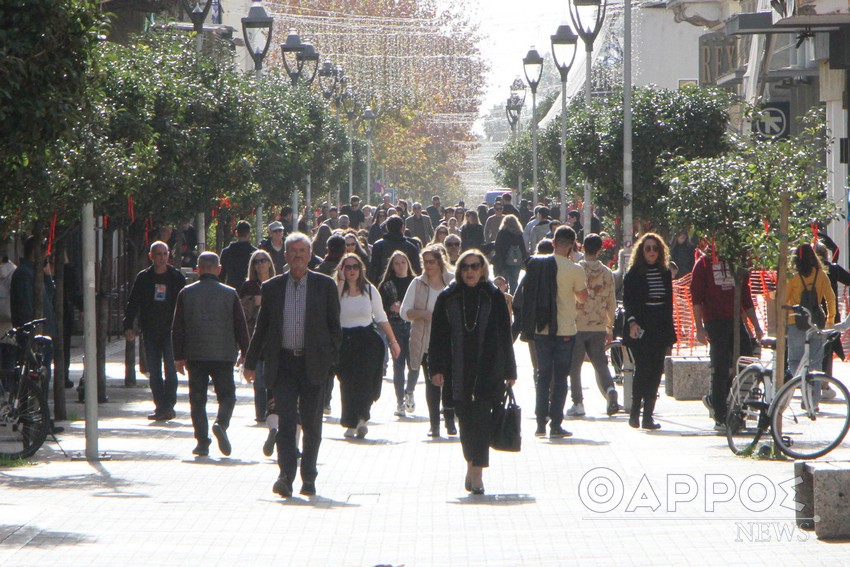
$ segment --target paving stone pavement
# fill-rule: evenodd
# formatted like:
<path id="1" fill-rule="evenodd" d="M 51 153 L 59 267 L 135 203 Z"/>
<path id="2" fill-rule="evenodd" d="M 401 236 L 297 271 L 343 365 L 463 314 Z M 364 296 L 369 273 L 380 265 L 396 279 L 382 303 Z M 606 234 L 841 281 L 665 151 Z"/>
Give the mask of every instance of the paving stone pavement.
<path id="1" fill-rule="evenodd" d="M 847 565 L 850 548 L 845 542 L 823 542 L 794 527 L 792 463 L 759 461 L 733 457 L 723 438 L 715 435 L 701 402 L 678 402 L 662 394 L 657 409 L 660 432 L 630 430 L 625 413 L 609 419 L 588 362 L 582 370 L 587 417 L 564 421 L 574 437 L 560 440 L 534 438 L 533 385 L 527 349 L 517 342 L 520 377 L 516 394 L 523 409 L 523 451 L 519 454 L 491 452 L 491 468 L 485 471 L 486 496 L 468 496 L 463 487 L 465 465 L 457 438 L 429 439 L 424 388 L 419 384 L 415 416 L 396 419 L 392 382 L 386 381 L 365 440 L 344 440 L 336 390 L 332 416 L 326 420 L 319 462 L 318 497 L 281 500 L 271 490 L 278 471 L 275 461 L 261 454 L 266 428 L 253 422 L 252 389 L 245 383 L 238 387 L 238 403 L 229 432 L 233 454 L 223 458 L 213 443 L 209 458 L 195 458 L 185 377 L 180 384 L 177 419 L 164 425 L 146 421 L 152 407 L 144 375 L 136 388 L 124 388 L 120 354 L 109 357 L 108 403 L 100 405 L 100 451 L 111 459 L 93 463 L 65 458 L 57 445 L 49 440 L 26 467 L 0 468 L 0 565 L 19 566 L 286 565 L 301 566 L 688 565 Z M 68 391 L 71 418 L 59 440 L 64 451 L 79 455 L 85 450 L 83 407 Z M 735 492 L 710 506 L 710 493 L 718 493 L 721 479 Z M 829 457 L 850 459 L 850 445 L 847 441 Z M 836 375 L 850 377 L 849 368 L 839 363 Z"/>

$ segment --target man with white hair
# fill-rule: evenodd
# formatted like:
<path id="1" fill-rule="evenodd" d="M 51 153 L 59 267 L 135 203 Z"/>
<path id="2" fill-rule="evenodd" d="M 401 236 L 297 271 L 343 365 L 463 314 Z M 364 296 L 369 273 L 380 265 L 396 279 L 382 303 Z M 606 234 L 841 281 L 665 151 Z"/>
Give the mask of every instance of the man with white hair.
<path id="1" fill-rule="evenodd" d="M 410 231 L 412 237 L 417 237 L 423 246 L 427 245 L 433 237 L 433 227 L 430 218 L 423 215 L 421 203 L 415 202 L 412 207 L 413 213 L 405 221 L 406 228 Z"/>

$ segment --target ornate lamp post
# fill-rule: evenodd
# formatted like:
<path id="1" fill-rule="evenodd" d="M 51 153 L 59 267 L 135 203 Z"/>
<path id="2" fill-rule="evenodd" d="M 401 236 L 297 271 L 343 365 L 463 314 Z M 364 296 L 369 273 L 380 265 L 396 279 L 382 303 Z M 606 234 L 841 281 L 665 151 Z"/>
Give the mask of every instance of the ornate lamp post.
<path id="1" fill-rule="evenodd" d="M 338 84 L 339 76 L 337 73 L 337 68 L 331 63 L 330 59 L 326 59 L 318 71 L 319 85 L 322 95 L 324 99 L 330 101 L 334 95 Z"/>
<path id="2" fill-rule="evenodd" d="M 591 73 L 593 44 L 600 30 L 604 19 L 607 6 L 607 0 L 572 0 L 569 6 L 571 19 L 586 47 L 586 61 L 585 104 L 589 107 L 592 95 L 592 82 Z M 590 226 L 592 215 L 591 209 L 592 195 L 590 183 L 586 181 L 584 187 L 584 209 L 583 222 L 586 232 L 590 230 Z"/>
<path id="3" fill-rule="evenodd" d="M 514 82 L 511 88 L 511 94 L 508 98 L 506 104 L 506 117 L 510 126 L 514 143 L 518 140 L 519 130 L 519 123 L 522 107 L 524 103 L 525 93 L 525 86 L 518 77 Z M 521 170 L 518 173 L 517 186 L 517 190 L 514 196 L 518 205 L 522 195 L 522 175 Z M 513 86 L 517 86 L 516 90 Z"/>
<path id="4" fill-rule="evenodd" d="M 537 139 L 536 96 L 537 88 L 542 77 L 543 63 L 543 59 L 534 47 L 531 48 L 523 59 L 523 64 L 525 76 L 532 93 L 532 118 L 531 122 L 532 132 L 533 192 L 533 207 L 538 203 L 538 187 L 537 183 L 538 171 L 538 148 Z"/>
<path id="5" fill-rule="evenodd" d="M 317 73 L 318 67 L 319 55 L 310 42 L 303 41 L 294 29 L 290 29 L 284 43 L 280 45 L 284 66 L 294 85 L 302 81 L 308 86 L 312 83 Z"/>
<path id="6" fill-rule="evenodd" d="M 374 123 L 376 116 L 370 107 L 367 107 L 361 115 L 361 119 L 366 121 L 367 125 L 367 164 L 366 187 L 366 203 L 371 205 L 371 156 L 372 136 Z"/>
<path id="7" fill-rule="evenodd" d="M 193 3 L 189 0 L 181 0 L 181 5 L 183 9 L 188 15 L 194 27 L 194 31 L 200 35 L 203 31 L 203 24 L 213 4 L 213 0 L 206 0 L 204 5 L 202 8 L 199 0 Z"/>
<path id="8" fill-rule="evenodd" d="M 254 63 L 255 69 L 258 73 L 262 71 L 262 64 L 271 44 L 273 24 L 274 20 L 268 15 L 263 6 L 261 0 L 254 0 L 250 8 L 247 16 L 241 19 L 246 48 Z"/>
<path id="9" fill-rule="evenodd" d="M 350 88 L 346 88 L 340 96 L 340 106 L 348 121 L 349 162 L 349 176 L 348 199 L 353 195 L 353 162 L 354 158 L 353 153 L 353 123 L 358 111 L 356 101 Z"/>
<path id="10" fill-rule="evenodd" d="M 560 180 L 560 222 L 566 222 L 566 178 L 565 149 L 567 124 L 566 111 L 566 89 L 568 74 L 573 64 L 576 54 L 578 37 L 567 24 L 563 24 L 558 27 L 556 34 L 551 36 L 551 43 L 554 62 L 559 72 L 562 86 L 561 99 L 561 133 Z"/>

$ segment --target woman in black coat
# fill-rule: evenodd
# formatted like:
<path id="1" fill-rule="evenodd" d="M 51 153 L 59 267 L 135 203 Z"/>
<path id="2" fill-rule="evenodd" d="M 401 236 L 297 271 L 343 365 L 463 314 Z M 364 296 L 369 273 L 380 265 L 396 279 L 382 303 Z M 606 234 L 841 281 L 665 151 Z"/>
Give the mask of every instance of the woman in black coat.
<path id="1" fill-rule="evenodd" d="M 474 494 L 484 494 L 483 468 L 489 466 L 489 447 L 493 410 L 502 403 L 506 386 L 515 384 L 517 373 L 510 328 L 510 318 L 504 294 L 489 281 L 489 269 L 485 257 L 477 249 L 462 253 L 458 260 L 455 281 L 438 296 L 433 314 L 429 348 L 431 380 L 434 385 L 441 387 L 446 407 L 454 406 L 460 425 L 460 437 L 467 468 L 465 488 Z"/>
<path id="2" fill-rule="evenodd" d="M 624 278 L 623 300 L 625 311 L 624 341 L 631 350 L 635 360 L 631 409 L 629 423 L 631 427 L 652 430 L 659 429 L 660 425 L 652 420 L 667 351 L 676 340 L 673 316 L 672 275 L 668 267 L 669 251 L 662 237 L 654 233 L 647 233 L 638 240 L 632 250 L 630 267 Z M 641 400 L 644 405 L 643 418 L 640 422 Z"/>

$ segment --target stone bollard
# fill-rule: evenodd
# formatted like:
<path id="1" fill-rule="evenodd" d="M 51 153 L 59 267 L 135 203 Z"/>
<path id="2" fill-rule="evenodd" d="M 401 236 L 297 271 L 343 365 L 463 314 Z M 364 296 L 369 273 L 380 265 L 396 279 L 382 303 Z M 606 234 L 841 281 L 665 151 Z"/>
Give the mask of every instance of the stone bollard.
<path id="1" fill-rule="evenodd" d="M 795 502 L 801 506 L 796 512 L 796 522 L 801 529 L 814 530 L 819 539 L 845 539 L 850 537 L 850 461 L 808 461 L 794 463 L 795 476 L 800 480 L 795 486 L 796 493 Z"/>
<path id="2" fill-rule="evenodd" d="M 706 357 L 666 357 L 664 371 L 665 379 L 665 393 L 678 401 L 699 400 L 710 391 L 710 360 Z"/>

